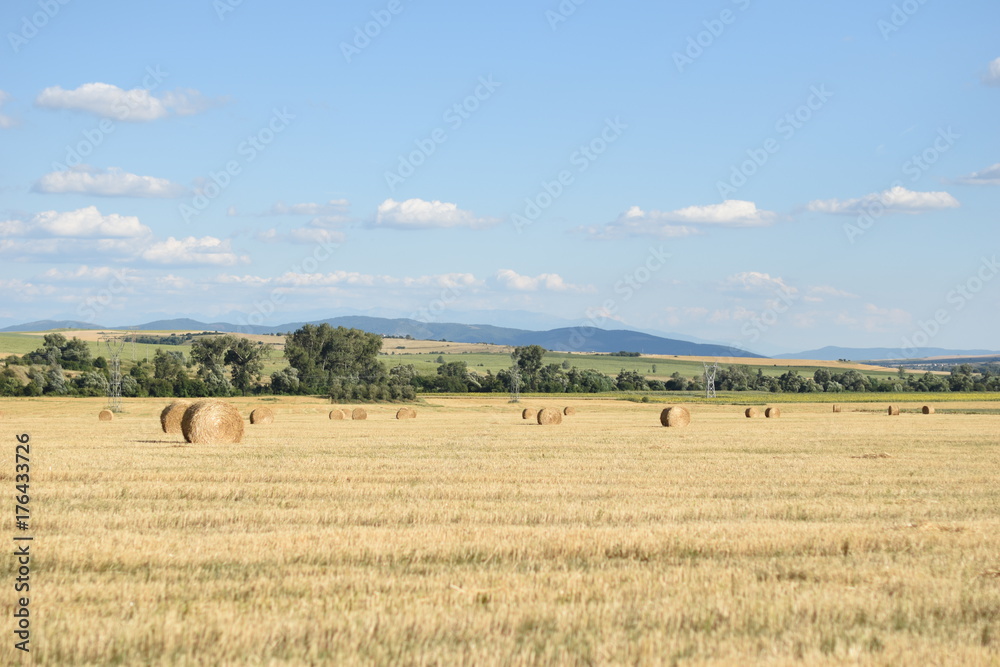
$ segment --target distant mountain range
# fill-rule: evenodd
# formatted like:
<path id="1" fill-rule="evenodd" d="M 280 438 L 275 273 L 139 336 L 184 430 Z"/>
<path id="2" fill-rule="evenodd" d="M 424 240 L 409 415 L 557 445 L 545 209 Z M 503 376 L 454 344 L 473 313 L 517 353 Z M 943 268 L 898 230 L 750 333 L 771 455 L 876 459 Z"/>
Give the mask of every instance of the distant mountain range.
<path id="1" fill-rule="evenodd" d="M 326 324 L 358 329 L 387 336 L 472 343 L 485 343 L 514 346 L 539 345 L 549 350 L 611 353 L 621 351 L 668 355 L 692 356 L 761 358 L 761 355 L 721 345 L 698 343 L 662 337 L 629 330 L 608 330 L 593 328 L 570 327 L 541 331 L 532 331 L 487 325 L 474 325 L 451 323 L 425 323 L 409 319 L 391 319 L 362 316 L 346 316 L 317 321 L 289 323 L 277 326 L 237 325 L 223 322 L 207 323 L 189 319 L 160 320 L 139 325 L 109 327 L 75 321 L 39 321 L 0 329 L 5 332 L 44 331 L 58 329 L 134 329 L 142 331 L 171 330 L 210 331 L 252 334 L 275 334 L 292 332 L 306 324 Z"/>
<path id="2" fill-rule="evenodd" d="M 919 359 L 930 357 L 948 357 L 981 356 L 1000 354 L 1000 352 L 988 350 L 955 350 L 940 348 L 920 348 L 904 350 L 897 348 L 850 348 L 830 346 L 814 350 L 790 354 L 782 354 L 772 357 L 778 359 L 807 359 L 835 361 L 841 359 L 845 359 L 853 361 Z"/>
<path id="3" fill-rule="evenodd" d="M 273 334 L 289 333 L 307 324 L 326 324 L 358 329 L 387 336 L 459 342 L 520 346 L 536 344 L 550 350 L 610 353 L 620 351 L 683 356 L 768 358 L 757 354 L 719 344 L 693 342 L 630 330 L 609 330 L 580 327 L 564 327 L 541 331 L 535 331 L 481 324 L 441 323 L 426 323 L 404 318 L 386 318 L 357 315 L 350 315 L 314 321 L 289 323 L 276 326 L 238 325 L 225 322 L 207 323 L 185 318 L 153 321 L 144 324 L 112 327 L 70 320 L 45 320 L 2 328 L 0 332 L 46 331 L 60 329 L 97 329 L 122 330 L 131 328 L 142 331 L 215 331 L 228 333 Z M 787 354 L 774 355 L 774 359 L 809 359 L 834 361 L 844 359 L 854 361 L 877 360 L 886 361 L 935 357 L 958 357 L 1000 355 L 996 350 L 958 350 L 939 348 L 923 348 L 904 352 L 897 348 L 853 348 L 830 346 L 819 349 Z"/>

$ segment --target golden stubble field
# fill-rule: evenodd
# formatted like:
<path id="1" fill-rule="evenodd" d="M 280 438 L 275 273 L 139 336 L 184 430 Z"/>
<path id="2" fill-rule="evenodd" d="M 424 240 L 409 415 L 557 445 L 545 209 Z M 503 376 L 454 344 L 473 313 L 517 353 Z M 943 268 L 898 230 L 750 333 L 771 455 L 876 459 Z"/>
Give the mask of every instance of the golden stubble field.
<path id="1" fill-rule="evenodd" d="M 523 405 L 575 406 L 579 412 L 557 427 L 529 425 L 502 399 L 430 399 L 413 421 L 395 421 L 393 406 L 370 406 L 367 422 L 328 421 L 329 405 L 312 398 L 268 402 L 278 416 L 271 426 L 249 426 L 240 446 L 190 446 L 160 431 L 157 417 L 166 400 L 126 400 L 127 413 L 109 424 L 97 421 L 101 400 L 0 400 L 5 541 L 14 544 L 14 434 L 30 433 L 32 478 L 31 660 L 38 665 L 593 664 L 999 664 L 1000 649 L 1000 415 L 831 413 L 829 405 L 786 405 L 779 420 L 745 419 L 742 406 L 692 406 L 693 423 L 683 430 L 659 427 L 659 406 L 602 400 L 526 400 Z M 28 661 L 13 649 L 14 561 L 2 559 L 3 665 Z M 246 415 L 254 400 L 234 400 Z M 997 403 L 947 406 L 997 409 Z"/>

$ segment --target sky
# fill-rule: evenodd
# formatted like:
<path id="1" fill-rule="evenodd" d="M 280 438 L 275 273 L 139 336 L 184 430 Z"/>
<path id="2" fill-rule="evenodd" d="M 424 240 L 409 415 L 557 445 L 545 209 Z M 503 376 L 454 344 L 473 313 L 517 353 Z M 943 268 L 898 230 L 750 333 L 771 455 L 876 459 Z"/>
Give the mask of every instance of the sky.
<path id="1" fill-rule="evenodd" d="M 123 1 L 8 0 L 0 11 L 0 325 L 66 318 L 112 327 L 174 317 L 266 325 L 356 314 L 544 328 L 567 326 L 637 329 L 719 342 L 766 354 L 836 346 L 1000 348 L 998 239 L 1000 60 L 1000 6 L 996 2 L 723 0 L 693 3 L 578 0 L 488 3 L 387 0 L 345 3 L 224 0 Z"/>

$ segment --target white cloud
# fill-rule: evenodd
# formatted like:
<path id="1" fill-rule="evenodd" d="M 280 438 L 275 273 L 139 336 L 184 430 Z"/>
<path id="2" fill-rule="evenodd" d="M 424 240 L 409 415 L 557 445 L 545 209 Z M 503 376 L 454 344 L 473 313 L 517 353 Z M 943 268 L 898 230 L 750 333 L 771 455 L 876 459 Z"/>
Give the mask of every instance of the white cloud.
<path id="1" fill-rule="evenodd" d="M 165 93 L 159 97 L 152 95 L 149 90 L 141 88 L 125 90 L 111 84 L 96 82 L 84 84 L 73 90 L 66 90 L 59 86 L 46 88 L 36 97 L 35 105 L 42 108 L 84 111 L 103 117 L 132 122 L 146 122 L 171 116 L 196 114 L 223 101 L 205 99 L 197 90 L 183 89 Z"/>
<path id="2" fill-rule="evenodd" d="M 583 229 L 595 236 L 604 238 L 633 235 L 652 236 L 662 238 L 675 238 L 701 234 L 700 226 L 749 227 L 761 227 L 771 225 L 778 218 L 775 213 L 759 209 L 754 202 L 738 200 L 727 200 L 720 204 L 701 206 L 692 206 L 672 211 L 645 211 L 635 205 L 612 222 L 606 225 L 595 226 Z"/>
<path id="3" fill-rule="evenodd" d="M 20 279 L 15 278 L 13 279 L 0 279 L 0 291 L 4 294 L 5 298 L 9 298 L 14 301 L 27 302 L 39 296 L 47 296 L 54 293 L 55 289 L 50 286 L 40 285 L 30 282 L 26 282 Z"/>
<path id="4" fill-rule="evenodd" d="M 182 265 L 227 266 L 248 261 L 248 257 L 238 257 L 232 250 L 229 242 L 208 236 L 200 238 L 190 237 L 179 239 L 171 237 L 164 241 L 154 243 L 141 252 L 141 256 L 144 260 L 159 264 Z"/>
<path id="5" fill-rule="evenodd" d="M 17 125 L 17 121 L 13 118 L 4 114 L 0 114 L 0 129 L 8 129 Z M 10 98 L 9 94 L 2 90 L 0 90 L 0 107 L 2 107 Z"/>
<path id="6" fill-rule="evenodd" d="M 266 212 L 261 215 L 269 216 L 292 215 L 323 216 L 338 216 L 346 212 L 350 205 L 349 201 L 345 199 L 331 200 L 324 204 L 316 203 L 303 203 L 287 205 L 283 202 L 279 202 L 275 204 Z"/>
<path id="7" fill-rule="evenodd" d="M 289 288 L 327 288 L 345 286 L 371 288 L 469 288 L 481 286 L 483 281 L 468 273 L 455 273 L 428 275 L 413 277 L 397 277 L 386 275 L 367 274 L 340 270 L 327 273 L 310 273 L 288 272 L 276 277 L 221 275 L 216 277 L 216 283 L 261 287 L 271 285 Z"/>
<path id="8" fill-rule="evenodd" d="M 768 273 L 755 272 L 751 271 L 738 273 L 728 277 L 724 283 L 726 287 L 749 292 L 765 292 L 769 293 L 780 292 L 787 294 L 794 294 L 798 292 L 798 288 L 790 287 L 781 277 L 771 277 Z"/>
<path id="9" fill-rule="evenodd" d="M 171 198 L 184 194 L 184 188 L 165 179 L 138 175 L 126 172 L 119 168 L 100 169 L 89 165 L 79 165 L 68 170 L 48 173 L 38 180 L 31 189 L 35 192 L 44 193 L 79 193 L 98 196 L 156 198 Z"/>
<path id="10" fill-rule="evenodd" d="M 402 285 L 409 287 L 465 288 L 469 288 L 482 285 L 484 282 L 476 278 L 473 274 L 465 273 L 450 273 L 417 277 L 416 278 L 406 277 L 401 280 Z"/>
<path id="11" fill-rule="evenodd" d="M 815 297 L 853 298 L 858 298 L 858 295 L 830 286 L 814 286 L 809 288 L 809 294 Z"/>
<path id="12" fill-rule="evenodd" d="M 438 201 L 427 201 L 415 198 L 400 202 L 389 198 L 379 205 L 374 226 L 401 229 L 455 228 L 462 227 L 477 229 L 488 227 L 500 222 L 497 218 L 477 217 L 472 212 L 459 209 L 456 204 Z"/>
<path id="13" fill-rule="evenodd" d="M 510 269 L 501 269 L 496 274 L 496 279 L 503 286 L 510 290 L 532 292 L 541 290 L 559 292 L 590 292 L 594 289 L 589 286 L 580 286 L 567 283 L 560 275 L 552 273 L 544 273 L 537 276 L 524 276 Z"/>
<path id="14" fill-rule="evenodd" d="M 955 182 L 968 185 L 1000 185 L 1000 162 L 980 171 L 959 178 Z"/>
<path id="15" fill-rule="evenodd" d="M 960 207 L 960 203 L 948 192 L 913 192 L 901 186 L 895 186 L 890 189 L 879 193 L 873 193 L 860 198 L 844 200 L 839 199 L 817 200 L 810 202 L 807 206 L 808 210 L 816 212 L 841 215 L 855 215 L 865 212 L 903 213 L 914 214 L 929 211 Z"/>
<path id="16" fill-rule="evenodd" d="M 984 75 L 983 80 L 987 85 L 992 85 L 996 86 L 1000 85 L 1000 58 L 997 58 L 989 64 L 987 73 Z"/>
<path id="17" fill-rule="evenodd" d="M 69 238 L 135 238 L 148 236 L 151 232 L 149 228 L 141 224 L 137 217 L 114 214 L 104 216 L 95 206 L 67 212 L 47 211 L 36 214 L 28 221 L 15 220 L 0 222 L 0 236 L 51 236 Z"/>
<path id="18" fill-rule="evenodd" d="M 886 333 L 897 331 L 901 328 L 912 326 L 913 316 L 906 311 L 898 308 L 884 308 L 867 302 L 859 312 L 842 311 L 836 315 L 835 324 L 874 333 Z"/>
<path id="19" fill-rule="evenodd" d="M 288 241 L 298 244 L 339 244 L 345 242 L 346 236 L 344 233 L 319 227 L 309 226 L 293 229 L 286 237 Z"/>
<path id="20" fill-rule="evenodd" d="M 75 270 L 59 270 L 52 267 L 40 276 L 47 281 L 58 282 L 69 282 L 74 283 L 87 282 L 91 283 L 118 280 L 122 282 L 131 282 L 137 279 L 135 270 L 122 268 L 115 268 L 106 266 L 98 267 L 90 267 L 86 265 L 82 265 Z"/>

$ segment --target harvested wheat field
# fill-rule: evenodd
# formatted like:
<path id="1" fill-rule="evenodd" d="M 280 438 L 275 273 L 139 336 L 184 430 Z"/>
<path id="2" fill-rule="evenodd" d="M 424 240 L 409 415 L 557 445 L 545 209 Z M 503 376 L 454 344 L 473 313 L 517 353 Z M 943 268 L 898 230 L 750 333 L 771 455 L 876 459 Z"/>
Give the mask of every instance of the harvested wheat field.
<path id="1" fill-rule="evenodd" d="M 732 405 L 688 405 L 693 419 L 685 429 L 663 429 L 658 418 L 663 405 L 567 398 L 580 412 L 557 429 L 528 427 L 503 397 L 427 398 L 416 421 L 394 420 L 398 405 L 368 405 L 369 421 L 349 429 L 329 429 L 329 403 L 304 397 L 279 400 L 282 429 L 248 429 L 240 446 L 191 445 L 161 433 L 162 399 L 128 399 L 113 423 L 98 423 L 99 399 L 0 399 L 0 430 L 12 453 L 15 433 L 31 435 L 31 657 L 36 665 L 101 664 L 415 664 L 519 665 L 524 664 L 996 664 L 1000 657 L 1000 403 L 955 403 L 928 420 L 915 404 L 892 420 L 882 408 L 833 414 L 827 404 L 797 403 L 779 419 L 748 419 Z M 14 558 L 0 560 L 7 595 L 0 597 L 0 611 L 12 630 Z M 0 645 L 0 664 L 16 663 L 11 639 Z M 13 494 L 13 455 L 0 476 Z M 230 401 L 244 415 L 255 403 L 249 398 Z"/>

